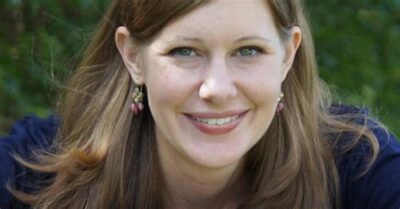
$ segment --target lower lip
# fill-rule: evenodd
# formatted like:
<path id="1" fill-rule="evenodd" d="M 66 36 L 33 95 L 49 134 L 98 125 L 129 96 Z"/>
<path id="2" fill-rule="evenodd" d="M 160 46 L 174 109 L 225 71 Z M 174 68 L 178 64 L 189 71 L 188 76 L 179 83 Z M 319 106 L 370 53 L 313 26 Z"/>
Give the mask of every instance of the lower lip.
<path id="1" fill-rule="evenodd" d="M 231 122 L 227 124 L 221 125 L 211 125 L 203 123 L 200 122 L 193 119 L 189 116 L 185 115 L 194 126 L 195 127 L 202 132 L 208 134 L 215 134 L 213 135 L 225 134 L 235 129 L 240 123 L 243 118 L 247 112 L 240 114 L 238 118 Z"/>

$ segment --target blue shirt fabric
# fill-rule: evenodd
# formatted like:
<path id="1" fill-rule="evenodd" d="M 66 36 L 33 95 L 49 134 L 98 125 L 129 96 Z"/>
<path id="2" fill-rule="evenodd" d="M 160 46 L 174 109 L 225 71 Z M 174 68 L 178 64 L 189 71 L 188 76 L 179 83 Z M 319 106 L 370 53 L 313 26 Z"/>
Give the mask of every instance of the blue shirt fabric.
<path id="1" fill-rule="evenodd" d="M 22 166 L 14 160 L 14 154 L 18 155 L 24 159 L 33 160 L 32 155 L 32 150 L 49 150 L 53 140 L 56 134 L 59 121 L 56 116 L 50 116 L 47 120 L 39 118 L 35 116 L 28 116 L 14 124 L 8 135 L 0 138 L 0 209 L 20 209 L 31 208 L 26 205 L 18 201 L 16 201 L 8 191 L 6 187 L 7 183 L 13 183 L 17 190 L 27 192 L 31 192 L 33 188 L 32 185 L 38 185 L 40 181 L 45 179 L 47 175 L 40 174 Z"/>
<path id="2" fill-rule="evenodd" d="M 343 155 L 338 156 L 336 160 L 340 179 L 342 209 L 400 209 L 400 144 L 393 135 L 389 134 L 382 128 L 372 121 L 368 121 L 368 125 L 378 139 L 380 146 L 380 152 L 377 159 L 367 173 L 361 177 L 357 179 L 358 174 L 363 171 L 369 150 L 367 145 L 361 143 L 349 152 Z M 12 128 L 8 136 L 0 137 L 0 209 L 23 209 L 29 207 L 15 200 L 5 187 L 8 182 L 13 182 L 16 188 L 21 191 L 30 192 L 32 191 L 31 185 L 46 179 L 46 176 L 34 172 L 18 164 L 13 158 L 13 152 L 25 159 L 31 159 L 32 150 L 49 150 L 56 133 L 59 122 L 56 116 L 52 116 L 47 119 L 42 119 L 31 115 L 16 123 Z M 350 111 L 347 109 L 337 109 L 335 114 L 340 114 Z"/>

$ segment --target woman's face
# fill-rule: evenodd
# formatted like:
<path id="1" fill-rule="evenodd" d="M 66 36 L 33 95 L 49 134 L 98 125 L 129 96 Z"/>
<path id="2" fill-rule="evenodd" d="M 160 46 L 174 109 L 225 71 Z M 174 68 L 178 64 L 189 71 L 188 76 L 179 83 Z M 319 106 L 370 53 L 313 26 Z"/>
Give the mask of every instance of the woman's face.
<path id="1" fill-rule="evenodd" d="M 262 0 L 217 0 L 200 7 L 167 25 L 153 41 L 142 48 L 138 54 L 137 69 L 131 70 L 133 77 L 140 77 L 147 89 L 147 97 L 151 111 L 155 121 L 157 143 L 161 154 L 166 154 L 179 161 L 202 167 L 214 168 L 237 164 L 244 155 L 257 143 L 268 128 L 275 115 L 278 98 L 281 92 L 281 84 L 290 68 L 300 37 L 299 30 L 292 30 L 297 40 L 291 39 L 286 43 L 282 42 L 275 27 L 272 16 L 267 4 Z"/>

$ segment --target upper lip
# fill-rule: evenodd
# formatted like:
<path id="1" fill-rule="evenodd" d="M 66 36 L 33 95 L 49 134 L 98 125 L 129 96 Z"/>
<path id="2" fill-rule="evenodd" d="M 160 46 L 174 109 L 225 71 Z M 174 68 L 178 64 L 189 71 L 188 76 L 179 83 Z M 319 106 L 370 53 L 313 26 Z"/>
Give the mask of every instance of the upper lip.
<path id="1" fill-rule="evenodd" d="M 199 112 L 185 113 L 185 115 L 187 115 L 191 117 L 202 119 L 203 118 L 222 118 L 235 116 L 240 115 L 248 111 L 246 110 L 231 110 L 233 111 L 217 112 Z"/>

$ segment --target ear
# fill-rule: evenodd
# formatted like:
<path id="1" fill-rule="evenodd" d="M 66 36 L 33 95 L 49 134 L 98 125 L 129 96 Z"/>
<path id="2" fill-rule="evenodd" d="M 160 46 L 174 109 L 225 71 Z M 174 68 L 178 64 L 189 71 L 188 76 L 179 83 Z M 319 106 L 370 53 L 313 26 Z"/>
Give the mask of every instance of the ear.
<path id="1" fill-rule="evenodd" d="M 119 26 L 121 27 L 118 27 L 115 33 L 115 42 L 120 54 L 123 61 L 133 80 L 137 85 L 142 85 L 144 82 L 143 73 L 140 67 L 139 62 L 138 50 L 139 48 L 137 43 L 134 43 L 134 41 L 130 36 L 130 34 L 127 28 L 123 26 Z"/>
<path id="2" fill-rule="evenodd" d="M 288 73 L 292 67 L 293 62 L 296 55 L 296 53 L 301 43 L 302 35 L 300 28 L 298 26 L 294 26 L 289 29 L 289 39 L 286 40 L 284 44 L 285 52 L 285 58 L 283 62 L 283 69 L 281 77 L 281 81 L 282 83 L 285 79 Z"/>

